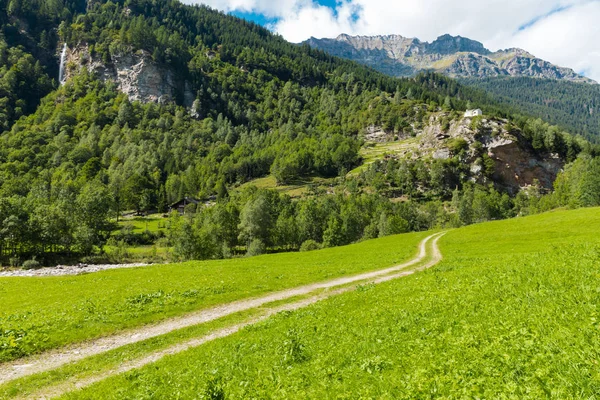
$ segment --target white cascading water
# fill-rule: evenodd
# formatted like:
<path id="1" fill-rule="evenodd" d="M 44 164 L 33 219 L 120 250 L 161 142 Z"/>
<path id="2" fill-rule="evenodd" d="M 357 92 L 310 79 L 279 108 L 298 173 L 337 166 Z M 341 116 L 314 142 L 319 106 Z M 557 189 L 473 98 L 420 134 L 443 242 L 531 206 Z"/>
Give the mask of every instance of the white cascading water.
<path id="1" fill-rule="evenodd" d="M 65 42 L 61 54 L 59 72 L 59 84 L 61 85 L 63 82 L 65 78 L 64 74 L 64 70 L 66 58 L 67 46 Z"/>

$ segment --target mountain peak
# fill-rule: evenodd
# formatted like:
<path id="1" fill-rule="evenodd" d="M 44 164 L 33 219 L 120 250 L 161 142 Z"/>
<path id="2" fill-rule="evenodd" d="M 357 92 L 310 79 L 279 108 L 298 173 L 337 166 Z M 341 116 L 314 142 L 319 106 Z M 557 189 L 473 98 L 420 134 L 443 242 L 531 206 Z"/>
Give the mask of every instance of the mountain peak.
<path id="1" fill-rule="evenodd" d="M 383 35 L 350 35 L 345 33 L 341 33 L 336 39 L 337 40 L 359 39 L 379 39 L 391 41 L 396 40 L 402 40 L 409 39 L 397 34 Z"/>
<path id="2" fill-rule="evenodd" d="M 446 34 L 439 37 L 429 45 L 429 52 L 441 54 L 452 54 L 460 52 L 472 52 L 485 55 L 492 53 L 480 42 L 459 36 L 454 36 Z"/>
<path id="3" fill-rule="evenodd" d="M 496 53 L 510 54 L 514 54 L 520 56 L 533 58 L 537 58 L 529 52 L 520 48 L 507 48 L 509 49 L 500 50 Z"/>
<path id="4" fill-rule="evenodd" d="M 431 43 L 423 42 L 416 38 L 409 38 L 399 35 L 355 36 L 343 34 L 334 39 L 310 39 L 307 43 L 313 47 L 321 49 L 334 55 L 350 59 L 366 65 L 392 76 L 412 76 L 420 71 L 431 70 L 453 77 L 462 78 L 483 78 L 504 76 L 544 78 L 577 82 L 596 83 L 595 81 L 577 74 L 571 69 L 557 66 L 547 61 L 537 58 L 523 49 L 513 48 L 492 52 L 486 48 L 481 42 L 460 36 L 445 34 L 440 36 Z"/>

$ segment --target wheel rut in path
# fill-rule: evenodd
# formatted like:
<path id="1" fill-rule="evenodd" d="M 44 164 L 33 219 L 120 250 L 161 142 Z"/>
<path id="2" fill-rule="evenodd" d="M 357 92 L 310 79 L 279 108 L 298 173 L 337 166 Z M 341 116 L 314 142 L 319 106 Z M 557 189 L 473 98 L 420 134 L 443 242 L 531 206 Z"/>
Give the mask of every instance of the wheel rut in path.
<path id="1" fill-rule="evenodd" d="M 73 345 L 0 365 L 0 384 L 23 377 L 56 369 L 69 363 L 116 349 L 123 346 L 139 342 L 184 328 L 208 322 L 243 311 L 254 309 L 270 303 L 310 294 L 318 290 L 331 289 L 325 293 L 270 309 L 262 316 L 253 320 L 215 331 L 209 335 L 184 342 L 123 365 L 114 371 L 99 375 L 85 386 L 115 374 L 131 370 L 155 361 L 169 354 L 174 354 L 218 338 L 227 336 L 238 331 L 244 327 L 262 320 L 282 311 L 299 309 L 328 297 L 351 290 L 354 287 L 334 288 L 357 282 L 378 283 L 406 276 L 430 267 L 440 261 L 442 257 L 436 243 L 444 233 L 436 233 L 420 241 L 418 255 L 411 260 L 399 265 L 384 269 L 283 290 L 255 298 L 247 299 L 213 307 L 155 324 L 142 327 L 77 345 Z M 405 270 L 409 267 L 421 263 L 427 256 L 427 244 L 433 239 L 431 261 L 414 269 Z"/>

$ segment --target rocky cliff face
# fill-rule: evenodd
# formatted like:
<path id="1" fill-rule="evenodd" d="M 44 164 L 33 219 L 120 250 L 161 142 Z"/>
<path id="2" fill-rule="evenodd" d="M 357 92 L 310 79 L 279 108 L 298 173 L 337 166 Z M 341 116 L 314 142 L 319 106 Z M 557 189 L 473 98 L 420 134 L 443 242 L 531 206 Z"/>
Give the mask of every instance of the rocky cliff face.
<path id="1" fill-rule="evenodd" d="M 87 45 L 83 45 L 67 50 L 66 75 L 67 80 L 83 68 L 95 73 L 104 81 L 113 81 L 118 85 L 118 89 L 129 97 L 130 101 L 152 102 L 164 104 L 178 101 L 187 107 L 191 107 L 195 97 L 188 82 L 179 78 L 170 68 L 160 65 L 153 61 L 151 55 L 143 51 L 113 56 L 111 62 L 107 64 L 91 56 Z"/>
<path id="2" fill-rule="evenodd" d="M 466 178 L 481 184 L 493 183 L 506 189 L 509 193 L 516 194 L 519 190 L 538 184 L 541 189 L 551 190 L 558 174 L 565 165 L 558 155 L 546 153 L 541 154 L 534 151 L 522 138 L 519 130 L 511 127 L 506 120 L 476 117 L 476 119 L 463 117 L 452 121 L 446 129 L 443 128 L 443 121 L 451 117 L 449 113 L 439 112 L 431 115 L 427 124 L 422 128 L 412 130 L 416 138 L 410 139 L 403 135 L 389 134 L 377 127 L 371 127 L 365 134 L 365 142 L 384 142 L 398 140 L 400 151 L 393 156 L 400 158 L 408 158 L 425 160 L 432 159 L 448 159 L 453 156 L 452 147 L 457 140 L 463 140 L 468 148 L 460 161 L 469 165 L 470 174 Z M 485 154 L 494 161 L 494 171 L 492 176 L 485 176 L 482 154 Z"/>
<path id="3" fill-rule="evenodd" d="M 310 39 L 305 43 L 334 55 L 350 59 L 369 66 L 382 72 L 394 76 L 410 76 L 424 70 L 433 70 L 454 77 L 478 77 L 482 78 L 503 76 L 548 78 L 578 82 L 597 83 L 592 80 L 576 74 L 572 69 L 560 67 L 535 57 L 522 49 L 510 49 L 492 52 L 484 47 L 482 43 L 458 36 L 445 35 L 430 43 L 421 41 L 415 38 L 406 38 L 399 35 L 375 36 L 357 36 L 341 35 L 334 39 Z"/>

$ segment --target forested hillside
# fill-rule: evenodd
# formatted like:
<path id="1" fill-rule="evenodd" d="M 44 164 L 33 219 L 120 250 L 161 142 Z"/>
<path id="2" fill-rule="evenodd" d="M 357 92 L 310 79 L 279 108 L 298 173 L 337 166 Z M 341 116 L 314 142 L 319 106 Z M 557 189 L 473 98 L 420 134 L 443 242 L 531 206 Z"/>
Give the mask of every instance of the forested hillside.
<path id="1" fill-rule="evenodd" d="M 553 124 L 562 126 L 574 133 L 578 133 L 595 142 L 599 142 L 600 122 L 600 85 L 592 85 L 572 82 L 522 77 L 516 78 L 505 77 L 501 78 L 469 79 L 463 83 L 483 89 L 492 94 L 497 96 L 502 103 L 511 105 L 522 113 L 537 116 Z"/>
<path id="2" fill-rule="evenodd" d="M 460 148 L 430 175 L 430 162 L 377 165 L 366 175 L 347 177 L 347 172 L 361 164 L 360 150 L 366 127 L 378 126 L 397 135 L 413 135 L 429 123 L 433 114 L 443 110 L 459 117 L 467 107 L 481 106 L 489 117 L 510 117 L 512 111 L 482 91 L 435 74 L 422 74 L 413 79 L 396 79 L 305 46 L 296 46 L 258 26 L 204 7 L 185 6 L 178 2 L 145 0 L 77 3 L 14 0 L 0 3 L 3 12 L 0 54 L 0 101 L 6 104 L 0 141 L 0 256 L 16 265 L 32 255 L 46 261 L 56 255 L 81 256 L 100 252 L 115 230 L 114 222 L 123 210 L 165 212 L 166 206 L 187 196 L 203 200 L 216 199 L 216 206 L 198 207 L 194 218 L 172 219 L 167 239 L 179 258 L 230 257 L 233 248 L 253 254 L 271 250 L 338 245 L 378 236 L 448 224 L 459 224 L 529 212 L 528 194 L 515 201 L 491 180 L 484 187 L 467 183 Z M 143 63 L 175 74 L 193 95 L 193 105 L 184 108 L 184 93 L 176 93 L 173 101 L 133 102 L 118 83 L 97 73 L 133 53 Z M 511 127 L 523 146 L 541 154 L 555 153 L 565 162 L 574 160 L 581 151 L 591 157 L 597 151 L 586 142 L 546 124 L 523 117 L 511 119 Z M 314 176 L 331 179 L 330 191 L 315 190 L 306 198 L 294 202 L 288 196 L 252 187 L 237 191 L 241 184 L 271 174 L 282 184 L 301 177 Z M 64 42 L 71 51 L 87 50 L 68 62 L 69 78 L 58 88 L 58 62 Z M 415 189 L 395 204 L 384 195 L 402 186 Z M 484 210 L 473 217 L 473 206 Z M 461 205 L 464 214 L 453 213 Z"/>
<path id="3" fill-rule="evenodd" d="M 466 85 L 482 89 L 491 95 L 480 104 L 499 104 L 513 116 L 520 115 L 539 118 L 568 130 L 575 134 L 580 134 L 594 142 L 600 141 L 600 120 L 598 116 L 600 97 L 600 85 L 588 78 L 582 77 L 569 68 L 561 68 L 539 59 L 521 49 L 508 49 L 493 53 L 483 47 L 481 43 L 465 38 L 445 35 L 430 43 L 395 35 L 379 36 L 355 36 L 341 35 L 335 39 L 311 39 L 305 42 L 314 48 L 326 51 L 330 54 L 359 62 L 391 76 L 413 76 L 422 71 L 434 71 L 458 79 Z"/>

